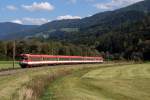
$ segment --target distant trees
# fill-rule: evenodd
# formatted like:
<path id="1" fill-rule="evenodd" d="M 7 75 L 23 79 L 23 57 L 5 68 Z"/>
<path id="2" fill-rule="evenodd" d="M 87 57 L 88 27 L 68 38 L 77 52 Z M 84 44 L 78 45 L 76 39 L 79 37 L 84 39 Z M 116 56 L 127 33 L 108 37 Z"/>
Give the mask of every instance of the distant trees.
<path id="1" fill-rule="evenodd" d="M 100 42 L 99 43 L 97 47 L 97 50 L 101 51 L 99 52 L 104 52 L 104 53 L 107 59 L 108 53 L 109 51 L 109 60 L 110 58 L 117 59 L 115 58 L 120 59 L 125 58 L 125 59 L 138 61 L 141 60 L 150 60 L 150 26 L 149 28 L 150 22 L 150 18 L 148 15 L 144 20 L 136 22 L 131 24 L 127 24 L 120 29 L 115 30 L 108 33 L 100 36 L 100 37 L 96 40 Z"/>
<path id="2" fill-rule="evenodd" d="M 107 16 L 109 17 L 104 20 L 100 20 L 95 16 L 93 20 L 94 21 L 89 21 L 86 27 L 80 28 L 79 31 L 71 32 L 69 32 L 69 34 L 66 32 L 61 33 L 61 31 L 58 31 L 57 36 L 55 32 L 48 38 L 46 39 L 41 38 L 35 39 L 34 38 L 27 40 L 21 41 L 17 41 L 16 44 L 16 53 L 17 55 L 23 53 L 43 54 L 58 55 L 76 55 L 89 56 L 93 56 L 102 55 L 105 59 L 112 60 L 125 60 L 123 59 L 139 61 L 140 60 L 150 60 L 150 14 L 147 14 L 143 16 L 143 14 L 144 13 L 131 11 L 132 12 L 126 13 L 125 13 L 119 17 L 117 13 L 112 15 L 116 16 L 118 17 Z M 12 55 L 12 42 L 10 41 L 0 41 L 0 58 L 3 59 L 10 59 Z M 89 24 L 92 22 L 94 24 Z M 60 42 L 55 42 L 58 41 Z"/>
<path id="3" fill-rule="evenodd" d="M 64 55 L 81 56 L 99 56 L 99 54 L 97 50 L 89 47 L 87 47 L 83 45 L 74 45 L 70 43 L 55 42 L 53 41 L 42 42 L 37 40 L 29 40 L 27 41 L 16 41 L 16 56 L 19 56 L 17 55 L 25 53 L 34 54 L 41 54 L 58 55 Z M 11 41 L 4 42 L 0 41 L 0 60 L 11 60 L 13 51 L 12 52 L 13 48 L 13 42 Z"/>

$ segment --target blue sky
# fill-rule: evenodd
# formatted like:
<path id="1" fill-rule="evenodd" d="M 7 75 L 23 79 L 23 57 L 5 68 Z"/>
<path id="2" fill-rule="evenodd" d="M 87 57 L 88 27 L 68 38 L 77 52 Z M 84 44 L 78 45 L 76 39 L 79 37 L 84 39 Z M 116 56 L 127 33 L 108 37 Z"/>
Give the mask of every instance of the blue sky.
<path id="1" fill-rule="evenodd" d="M 43 24 L 50 21 L 54 20 L 69 19 L 82 18 L 93 15 L 94 14 L 105 11 L 112 10 L 119 8 L 124 7 L 128 5 L 132 4 L 136 2 L 143 1 L 141 0 L 0 0 L 1 1 L 0 6 L 0 22 L 13 22 L 23 24 L 29 24 L 33 25 L 34 24 L 38 25 Z"/>

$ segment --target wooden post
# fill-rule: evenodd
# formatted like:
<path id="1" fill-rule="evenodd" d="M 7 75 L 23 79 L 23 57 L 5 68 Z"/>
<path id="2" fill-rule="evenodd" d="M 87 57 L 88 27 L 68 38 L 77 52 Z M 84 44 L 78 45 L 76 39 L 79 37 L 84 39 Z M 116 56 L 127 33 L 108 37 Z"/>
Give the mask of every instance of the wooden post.
<path id="1" fill-rule="evenodd" d="M 13 41 L 13 70 L 15 67 L 15 61 L 16 49 L 16 41 Z"/>
<path id="2" fill-rule="evenodd" d="M 4 52 L 7 57 L 7 42 L 5 42 L 4 45 Z"/>
<path id="3" fill-rule="evenodd" d="M 53 45 L 51 41 L 51 55 L 54 55 Z"/>

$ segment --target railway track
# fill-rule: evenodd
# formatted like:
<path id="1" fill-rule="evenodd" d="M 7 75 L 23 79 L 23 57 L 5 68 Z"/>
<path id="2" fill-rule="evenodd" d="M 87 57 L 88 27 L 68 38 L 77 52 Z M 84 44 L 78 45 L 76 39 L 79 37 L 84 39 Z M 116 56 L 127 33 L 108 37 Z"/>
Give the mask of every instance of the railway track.
<path id="1" fill-rule="evenodd" d="M 38 67 L 26 68 L 24 69 L 20 67 L 21 68 L 15 68 L 1 69 L 0 72 L 0 76 L 12 75 L 13 74 L 24 72 L 28 70 L 36 70 L 46 68 L 54 67 L 55 66 L 57 65 L 55 65 L 49 66 Z M 114 64 L 110 63 L 105 62 L 105 63 L 102 64 L 102 67 L 114 67 L 114 65 L 130 65 L 133 63 L 122 62 L 124 63 L 112 63 Z M 60 67 L 64 65 L 58 65 L 57 66 L 57 67 L 59 66 Z M 67 65 L 65 66 L 69 66 L 71 65 Z M 89 64 L 84 64 L 87 65 Z M 79 65 L 78 63 L 77 65 Z M 75 64 L 75 66 L 76 66 L 76 65 Z M 73 66 L 72 65 L 72 67 L 73 67 Z"/>
<path id="2" fill-rule="evenodd" d="M 25 69 L 18 68 L 12 69 L 14 68 L 10 68 L 8 69 L 4 69 L 0 70 L 0 76 L 4 76 L 14 74 L 22 70 L 23 70 Z"/>

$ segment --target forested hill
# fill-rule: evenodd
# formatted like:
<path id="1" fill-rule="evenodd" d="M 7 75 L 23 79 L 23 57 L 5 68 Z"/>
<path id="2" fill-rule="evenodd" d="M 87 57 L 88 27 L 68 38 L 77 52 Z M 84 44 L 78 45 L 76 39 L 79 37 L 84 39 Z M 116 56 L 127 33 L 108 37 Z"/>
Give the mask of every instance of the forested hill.
<path id="1" fill-rule="evenodd" d="M 20 32 L 14 32 L 14 33 L 3 36 L 3 39 L 22 39 L 26 40 L 30 39 L 34 39 L 42 41 L 48 41 L 50 40 L 59 41 L 63 43 L 71 43 L 75 45 L 75 46 L 81 44 L 89 47 L 93 49 L 97 49 L 105 58 L 114 59 L 133 59 L 138 60 L 142 59 L 149 60 L 150 58 L 150 0 L 145 0 L 127 7 L 119 9 L 113 11 L 109 11 L 96 14 L 90 17 L 85 18 L 81 19 L 69 20 L 58 20 L 47 23 L 37 28 L 29 30 L 25 30 Z"/>
<path id="2" fill-rule="evenodd" d="M 150 4 L 150 0 L 145 0 L 140 2 L 139 2 L 124 8 L 119 9 L 119 11 L 129 11 L 130 10 L 141 11 L 144 12 L 142 11 L 146 12 L 149 12 L 150 10 L 150 6 L 149 8 Z"/>
<path id="3" fill-rule="evenodd" d="M 123 24 L 130 23 L 144 19 L 145 15 L 146 17 L 150 10 L 150 0 L 146 0 L 129 6 L 124 8 L 118 9 L 113 11 L 101 12 L 96 14 L 92 16 L 81 19 L 65 20 L 58 20 L 47 23 L 35 29 L 31 30 L 24 30 L 20 32 L 16 32 L 10 31 L 14 33 L 10 34 L 4 34 L 6 35 L 2 38 L 5 39 L 11 39 L 22 38 L 35 37 L 39 37 L 55 39 L 64 39 L 69 36 L 68 35 L 67 33 L 71 33 L 80 32 L 78 33 L 86 32 L 86 29 L 87 30 L 91 30 L 91 32 L 91 33 L 95 34 L 105 33 L 106 31 L 110 31 L 110 27 L 112 31 L 112 29 L 117 28 Z M 98 26 L 99 28 L 92 30 L 91 27 L 96 27 Z M 58 33 L 58 37 L 57 35 Z M 90 31 L 87 31 L 88 32 Z M 70 34 L 69 35 L 70 37 Z"/>

